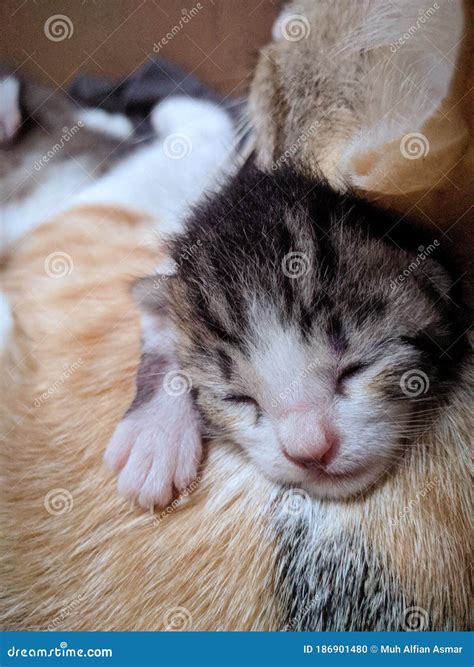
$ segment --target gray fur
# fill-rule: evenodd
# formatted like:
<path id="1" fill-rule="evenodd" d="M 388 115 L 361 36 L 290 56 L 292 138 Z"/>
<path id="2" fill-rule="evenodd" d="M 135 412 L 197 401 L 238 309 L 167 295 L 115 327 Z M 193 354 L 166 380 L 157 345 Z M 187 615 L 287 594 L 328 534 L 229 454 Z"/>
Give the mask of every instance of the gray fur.
<path id="1" fill-rule="evenodd" d="M 149 402 L 160 389 L 164 375 L 169 368 L 168 358 L 164 355 L 160 354 L 143 352 L 141 356 L 137 377 L 137 389 L 135 397 L 125 416 L 129 415 L 145 404 Z"/>
<path id="2" fill-rule="evenodd" d="M 327 529 L 328 520 L 325 516 L 324 504 L 306 502 L 306 508 L 296 516 L 290 512 L 280 511 L 276 516 L 275 531 L 280 540 L 275 556 L 275 594 L 287 614 L 281 629 L 291 631 L 401 631 L 405 609 L 410 606 L 405 598 L 400 585 L 375 552 L 362 531 L 356 532 L 353 528 L 336 530 L 333 535 L 321 535 L 321 528 Z"/>

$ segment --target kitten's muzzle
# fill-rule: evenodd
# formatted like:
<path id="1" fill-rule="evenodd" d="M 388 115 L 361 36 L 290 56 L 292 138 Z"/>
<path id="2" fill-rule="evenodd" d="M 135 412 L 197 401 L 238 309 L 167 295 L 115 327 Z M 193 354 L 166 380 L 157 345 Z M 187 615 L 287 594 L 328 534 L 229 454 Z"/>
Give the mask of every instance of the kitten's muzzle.
<path id="1" fill-rule="evenodd" d="M 305 410 L 297 409 L 286 414 L 284 418 L 279 421 L 278 431 L 283 454 L 290 463 L 306 470 L 324 470 L 335 458 L 340 448 L 340 436 L 328 422 L 327 418 L 314 409 Z"/>

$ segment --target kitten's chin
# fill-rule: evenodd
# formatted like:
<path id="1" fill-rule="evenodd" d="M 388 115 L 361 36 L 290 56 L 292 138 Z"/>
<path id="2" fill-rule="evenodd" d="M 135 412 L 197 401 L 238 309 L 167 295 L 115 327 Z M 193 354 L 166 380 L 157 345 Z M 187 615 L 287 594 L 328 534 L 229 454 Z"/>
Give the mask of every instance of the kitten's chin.
<path id="1" fill-rule="evenodd" d="M 333 500 L 344 500 L 353 499 L 368 492 L 379 483 L 385 472 L 385 466 L 381 465 L 372 465 L 370 469 L 364 468 L 359 468 L 352 471 L 340 474 L 334 473 L 329 473 L 322 470 L 313 475 L 311 480 L 305 479 L 300 486 L 311 495 L 318 498 Z"/>
<path id="2" fill-rule="evenodd" d="M 375 487 L 383 478 L 387 468 L 386 464 L 372 462 L 369 466 L 361 467 L 342 473 L 332 473 L 321 470 L 312 470 L 311 474 L 298 472 L 292 469 L 267 472 L 267 476 L 275 482 L 295 485 L 301 488 L 313 497 L 323 499 L 339 501 L 354 499 L 365 494 Z"/>
<path id="3" fill-rule="evenodd" d="M 300 488 L 307 492 L 312 497 L 329 500 L 342 501 L 356 498 L 370 491 L 381 482 L 385 476 L 388 467 L 387 460 L 367 459 L 364 464 L 354 465 L 351 469 L 346 465 L 345 469 L 340 471 L 330 471 L 316 466 L 305 470 L 296 465 L 290 465 L 280 456 L 274 456 L 265 459 L 252 457 L 259 470 L 271 481 L 278 484 L 289 484 Z"/>

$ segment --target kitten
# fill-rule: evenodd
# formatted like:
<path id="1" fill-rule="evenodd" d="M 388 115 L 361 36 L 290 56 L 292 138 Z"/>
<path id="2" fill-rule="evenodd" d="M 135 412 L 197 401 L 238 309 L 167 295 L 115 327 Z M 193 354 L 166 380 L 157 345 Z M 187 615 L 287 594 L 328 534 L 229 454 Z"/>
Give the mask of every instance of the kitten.
<path id="1" fill-rule="evenodd" d="M 196 476 L 201 457 L 201 436 L 223 438 L 243 448 L 255 465 L 273 481 L 298 485 L 323 498 L 346 498 L 367 491 L 387 471 L 415 434 L 419 434 L 433 420 L 437 407 L 448 398 L 466 350 L 465 329 L 456 280 L 439 248 L 412 226 L 348 194 L 339 194 L 323 182 L 315 183 L 286 167 L 268 175 L 249 164 L 211 201 L 201 205 L 192 216 L 184 234 L 171 245 L 175 273 L 152 276 L 138 283 L 133 294 L 142 311 L 143 348 L 135 400 L 114 433 L 105 457 L 109 467 L 120 472 L 119 491 L 137 498 L 141 506 L 164 505 Z"/>

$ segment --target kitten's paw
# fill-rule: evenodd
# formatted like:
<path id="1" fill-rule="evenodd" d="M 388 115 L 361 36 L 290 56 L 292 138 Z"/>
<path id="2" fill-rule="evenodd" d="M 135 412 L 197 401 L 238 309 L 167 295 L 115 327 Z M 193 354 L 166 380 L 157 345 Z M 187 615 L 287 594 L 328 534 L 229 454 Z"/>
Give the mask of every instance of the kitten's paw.
<path id="1" fill-rule="evenodd" d="M 175 491 L 180 492 L 190 484 L 196 477 L 202 454 L 201 436 L 198 421 L 189 396 L 170 396 L 160 390 L 148 403 L 125 416 L 116 429 L 109 444 L 104 458 L 108 467 L 119 474 L 118 481 L 118 490 L 120 494 L 137 500 L 142 507 L 149 508 L 155 505 L 163 508 L 172 501 Z"/>

